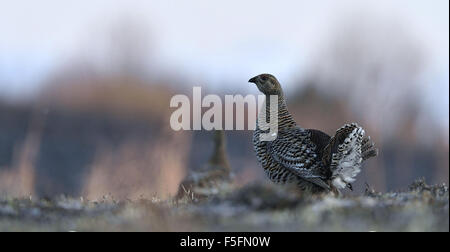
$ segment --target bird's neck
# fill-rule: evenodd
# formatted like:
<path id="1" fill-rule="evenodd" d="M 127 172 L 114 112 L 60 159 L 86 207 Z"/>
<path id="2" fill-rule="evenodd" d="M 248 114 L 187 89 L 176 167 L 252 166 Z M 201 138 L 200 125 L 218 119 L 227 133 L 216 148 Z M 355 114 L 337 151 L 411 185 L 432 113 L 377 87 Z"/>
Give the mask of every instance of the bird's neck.
<path id="1" fill-rule="evenodd" d="M 279 95 L 278 96 L 278 129 L 284 129 L 291 128 L 296 126 L 296 123 L 291 114 L 290 114 L 288 110 L 286 101 L 283 93 Z M 270 95 L 266 95 L 266 102 L 265 100 L 266 108 L 266 113 L 260 113 L 260 116 L 262 116 L 261 120 L 266 120 L 266 122 L 273 123 L 268 120 L 265 119 L 271 118 L 270 117 Z"/>
<path id="2" fill-rule="evenodd" d="M 213 154 L 209 161 L 211 164 L 223 166 L 224 169 L 229 170 L 231 170 L 230 169 L 226 154 L 225 139 L 224 132 L 221 130 L 217 130 L 215 131 L 214 132 L 214 147 Z"/>

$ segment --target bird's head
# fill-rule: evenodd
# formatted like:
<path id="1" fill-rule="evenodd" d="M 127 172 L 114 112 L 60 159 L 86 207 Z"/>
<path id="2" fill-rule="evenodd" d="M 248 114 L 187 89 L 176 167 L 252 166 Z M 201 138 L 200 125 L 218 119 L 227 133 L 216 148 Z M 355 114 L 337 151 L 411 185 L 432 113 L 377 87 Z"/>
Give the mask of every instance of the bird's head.
<path id="1" fill-rule="evenodd" d="M 282 91 L 281 86 L 278 81 L 273 75 L 269 74 L 260 74 L 250 79 L 249 82 L 256 84 L 257 87 L 263 94 L 268 95 L 282 95 Z"/>

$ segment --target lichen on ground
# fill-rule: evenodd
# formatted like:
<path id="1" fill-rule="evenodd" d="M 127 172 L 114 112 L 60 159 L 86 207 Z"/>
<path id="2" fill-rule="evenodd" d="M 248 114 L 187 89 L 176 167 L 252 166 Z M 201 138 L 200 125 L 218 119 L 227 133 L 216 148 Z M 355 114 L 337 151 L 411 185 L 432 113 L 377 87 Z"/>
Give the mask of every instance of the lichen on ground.
<path id="1" fill-rule="evenodd" d="M 388 193 L 379 193 L 367 187 L 365 194 L 360 196 L 302 195 L 271 184 L 251 184 L 224 195 L 220 195 L 203 200 L 187 200 L 183 201 L 151 199 L 127 200 L 118 201 L 109 195 L 97 200 L 76 199 L 61 196 L 53 199 L 19 198 L 0 198 L 0 231 L 445 231 L 449 232 L 449 196 L 448 187 L 444 185 L 429 186 L 422 180 L 417 180 L 407 190 Z"/>

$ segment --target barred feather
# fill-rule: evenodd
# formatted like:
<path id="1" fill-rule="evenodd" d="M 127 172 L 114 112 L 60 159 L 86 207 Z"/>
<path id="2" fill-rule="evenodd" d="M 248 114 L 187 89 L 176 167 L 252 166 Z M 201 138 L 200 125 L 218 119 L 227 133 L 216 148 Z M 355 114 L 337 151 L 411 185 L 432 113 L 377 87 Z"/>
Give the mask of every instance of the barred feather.
<path id="1" fill-rule="evenodd" d="M 304 129 L 298 126 L 289 112 L 286 103 L 281 87 L 276 78 L 268 74 L 262 74 L 251 79 L 250 82 L 254 82 L 263 93 L 267 96 L 266 100 L 269 101 L 269 95 L 278 95 L 278 132 L 274 141 L 260 141 L 260 135 L 267 132 L 260 129 L 258 125 L 253 135 L 253 142 L 257 158 L 270 180 L 276 183 L 297 183 L 300 189 L 315 192 L 334 190 L 338 190 L 346 187 L 350 188 L 360 170 L 362 161 L 377 155 L 378 151 L 369 137 L 365 137 L 365 131 L 355 123 L 345 125 L 337 130 L 336 134 L 332 137 L 318 130 L 310 129 Z M 265 113 L 259 113 L 264 120 L 269 116 Z M 269 104 L 266 104 L 266 112 L 270 113 Z"/>

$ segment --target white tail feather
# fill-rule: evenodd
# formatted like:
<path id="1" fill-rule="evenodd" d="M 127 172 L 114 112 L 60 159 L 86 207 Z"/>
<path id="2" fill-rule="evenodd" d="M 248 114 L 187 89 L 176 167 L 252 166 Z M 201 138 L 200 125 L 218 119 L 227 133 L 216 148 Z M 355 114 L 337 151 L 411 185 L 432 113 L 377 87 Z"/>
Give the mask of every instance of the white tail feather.
<path id="1" fill-rule="evenodd" d="M 357 127 L 350 133 L 343 143 L 339 145 L 337 153 L 334 153 L 332 157 L 331 168 L 333 172 L 332 177 L 332 184 L 336 187 L 340 189 L 346 188 L 348 184 L 354 182 L 357 175 L 361 171 L 360 166 L 361 168 L 362 159 L 361 152 L 362 140 L 365 134 L 364 130 L 360 127 Z"/>

